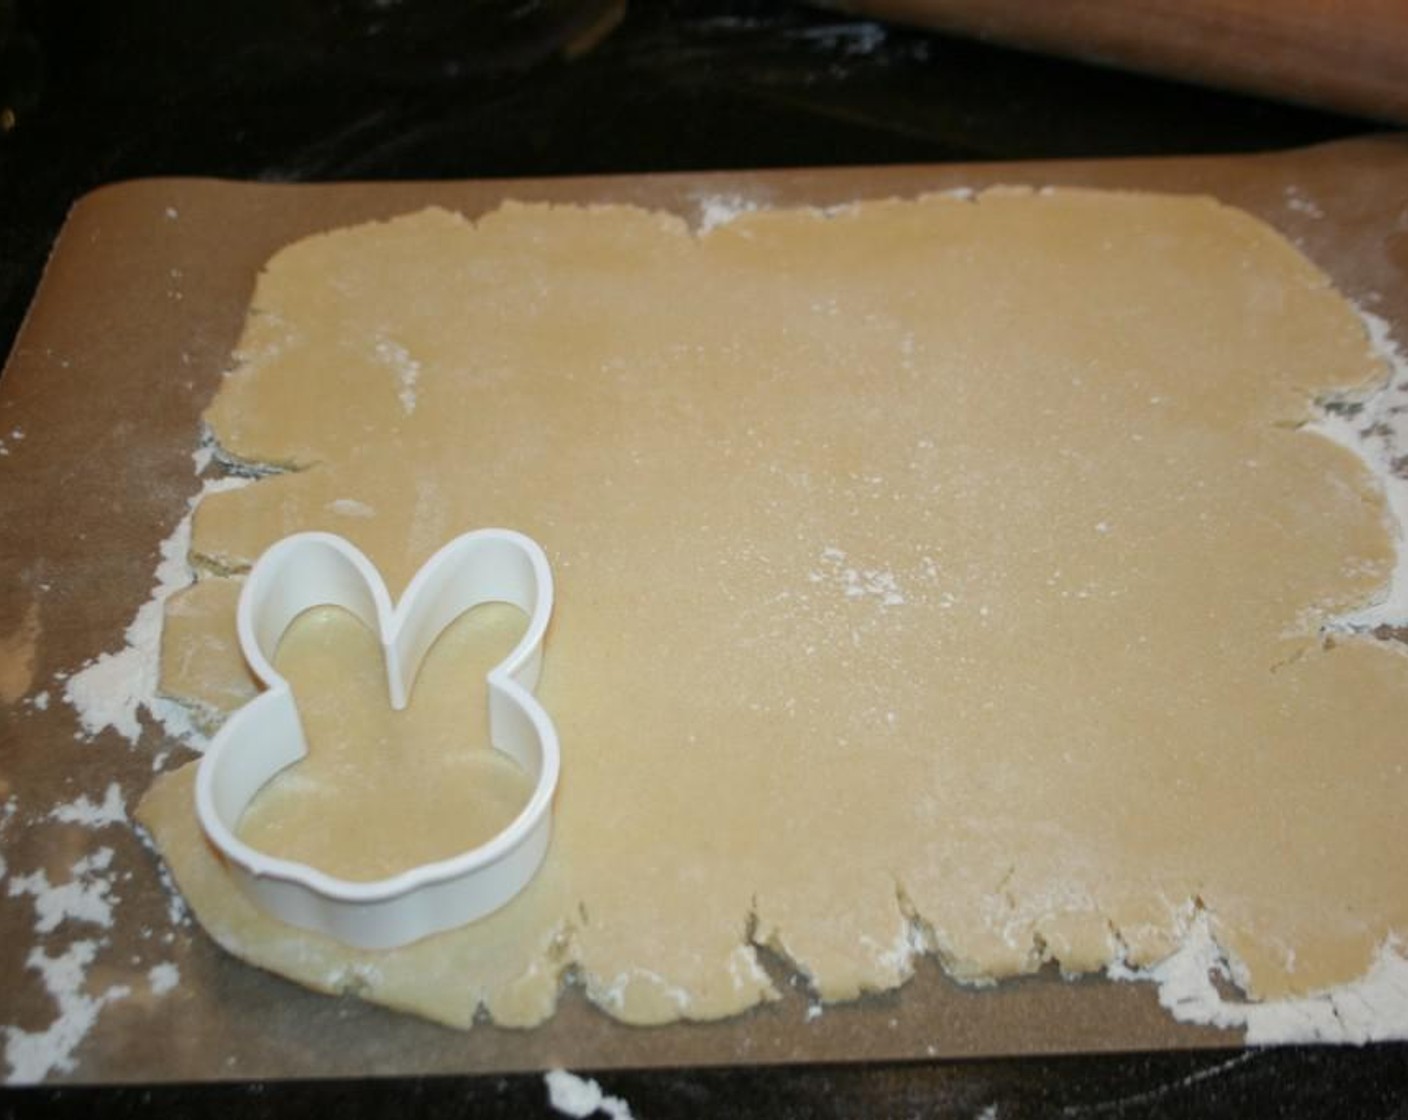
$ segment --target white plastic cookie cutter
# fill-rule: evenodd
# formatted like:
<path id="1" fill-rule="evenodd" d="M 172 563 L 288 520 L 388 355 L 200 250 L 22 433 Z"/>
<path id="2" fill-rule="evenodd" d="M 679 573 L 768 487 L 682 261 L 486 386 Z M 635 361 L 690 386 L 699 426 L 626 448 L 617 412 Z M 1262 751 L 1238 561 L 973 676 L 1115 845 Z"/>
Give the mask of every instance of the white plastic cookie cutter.
<path id="1" fill-rule="evenodd" d="M 283 921 L 364 949 L 392 948 L 474 921 L 502 906 L 526 886 L 542 862 L 549 843 L 553 801 L 560 770 L 560 748 L 553 722 L 534 696 L 553 599 L 552 574 L 543 550 L 531 539 L 511 530 L 487 529 L 466 533 L 445 545 L 419 570 L 395 607 L 376 567 L 348 540 L 322 531 L 296 534 L 274 544 L 256 562 L 241 593 L 237 611 L 239 642 L 251 668 L 268 690 L 234 713 L 218 731 L 199 766 L 195 804 L 200 824 L 241 889 L 263 910 Z M 527 629 L 510 655 L 487 674 L 489 729 L 492 745 L 523 768 L 536 784 L 526 805 L 508 826 L 479 847 L 375 881 L 346 881 L 304 864 L 263 854 L 235 835 L 240 817 L 260 789 L 279 772 L 307 755 L 307 744 L 292 690 L 272 664 L 277 645 L 295 618 L 312 607 L 331 605 L 347 609 L 381 638 L 392 707 L 404 709 L 423 658 L 440 634 L 465 611 L 487 602 L 508 602 L 527 613 Z"/>

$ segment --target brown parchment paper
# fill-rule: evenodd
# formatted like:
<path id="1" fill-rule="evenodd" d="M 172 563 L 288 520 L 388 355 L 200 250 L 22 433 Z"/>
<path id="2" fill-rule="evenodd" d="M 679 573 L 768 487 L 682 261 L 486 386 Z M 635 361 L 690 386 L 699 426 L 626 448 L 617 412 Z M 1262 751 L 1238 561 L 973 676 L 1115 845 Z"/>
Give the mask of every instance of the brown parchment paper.
<path id="1" fill-rule="evenodd" d="M 530 1033 L 483 1026 L 462 1034 L 357 1002 L 314 995 L 224 955 L 191 923 L 175 920 L 156 863 L 127 822 L 92 828 L 53 819 L 53 806 L 84 796 L 100 803 L 115 782 L 130 813 L 159 765 L 174 765 L 184 757 L 152 727 L 135 748 L 110 731 L 86 742 L 62 696 L 63 678 L 95 655 L 123 647 L 123 631 L 151 590 L 159 548 L 200 486 L 191 468 L 200 417 L 227 366 L 259 268 L 276 249 L 307 234 L 436 204 L 478 215 L 504 200 L 613 201 L 667 208 L 695 221 L 708 199 L 729 198 L 765 205 L 834 203 L 988 184 L 1074 184 L 1210 194 L 1255 213 L 1288 235 L 1354 300 L 1388 321 L 1398 339 L 1408 339 L 1408 138 L 1389 136 L 1263 156 L 1031 164 L 926 166 L 544 180 L 268 186 L 172 178 L 114 185 L 83 198 L 70 215 L 0 383 L 0 670 L 0 833 L 0 850 L 12 876 L 44 869 L 56 885 L 84 855 L 109 847 L 112 923 L 36 936 L 34 908 L 23 897 L 0 904 L 0 1024 L 43 1032 L 61 1010 L 31 960 L 37 946 L 53 957 L 77 939 L 94 941 L 94 957 L 77 996 L 95 1002 L 91 1024 L 54 1079 L 93 1082 L 332 1076 L 784 1062 L 819 1062 L 1226 1046 L 1238 1035 L 1179 1024 L 1160 1008 L 1152 985 L 1038 976 L 979 991 L 958 988 L 931 961 L 900 991 L 809 1016 L 801 987 L 787 984 L 788 998 L 730 1021 L 635 1030 L 611 1021 L 570 991 L 552 1022 Z M 152 984 L 153 966 L 177 968 L 176 987 Z M 128 993 L 95 1006 L 116 985 Z"/>

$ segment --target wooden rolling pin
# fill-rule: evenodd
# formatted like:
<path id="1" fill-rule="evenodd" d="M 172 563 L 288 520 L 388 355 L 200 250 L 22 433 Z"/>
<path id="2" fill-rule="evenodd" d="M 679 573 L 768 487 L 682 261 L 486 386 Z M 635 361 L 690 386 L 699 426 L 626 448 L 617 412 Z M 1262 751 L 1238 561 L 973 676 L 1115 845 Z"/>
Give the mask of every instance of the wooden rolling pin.
<path id="1" fill-rule="evenodd" d="M 1408 0 L 843 0 L 826 5 L 860 14 L 951 31 L 1031 49 L 1408 124 Z"/>

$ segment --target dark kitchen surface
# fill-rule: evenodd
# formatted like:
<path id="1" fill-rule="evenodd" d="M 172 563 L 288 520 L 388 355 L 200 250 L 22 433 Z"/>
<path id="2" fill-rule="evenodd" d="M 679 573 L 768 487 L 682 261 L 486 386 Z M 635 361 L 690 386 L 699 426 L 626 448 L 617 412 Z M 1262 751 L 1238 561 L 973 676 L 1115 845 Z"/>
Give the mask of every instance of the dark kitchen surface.
<path id="1" fill-rule="evenodd" d="M 799 4 L 585 0 L 261 0 L 84 5 L 61 0 L 0 0 L 0 341 L 7 352 L 55 235 L 74 199 L 98 184 L 151 175 L 201 175 L 269 181 L 507 177 L 630 172 L 1260 151 L 1372 133 L 1377 123 L 1083 66 L 854 19 Z M 637 1120 L 692 1115 L 825 1116 L 1408 1116 L 1408 1045 L 1341 1050 L 1311 1048 L 958 1062 L 604 1073 L 602 1088 L 626 1101 Z M 297 1115 L 324 1108 L 348 1115 L 522 1116 L 549 1112 L 541 1078 L 516 1076 L 239 1085 L 10 1090 L 0 1096 L 2 1115 Z"/>

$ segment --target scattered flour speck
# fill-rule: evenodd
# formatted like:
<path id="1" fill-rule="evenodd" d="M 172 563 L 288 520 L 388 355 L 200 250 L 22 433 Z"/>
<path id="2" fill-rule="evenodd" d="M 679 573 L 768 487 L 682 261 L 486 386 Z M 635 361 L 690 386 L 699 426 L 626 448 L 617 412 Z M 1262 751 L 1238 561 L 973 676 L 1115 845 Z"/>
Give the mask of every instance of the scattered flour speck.
<path id="1" fill-rule="evenodd" d="M 152 966 L 148 972 L 148 979 L 152 995 L 161 996 L 170 992 L 179 984 L 180 978 L 179 970 L 174 963 L 165 962 Z"/>
<path id="2" fill-rule="evenodd" d="M 1325 217 L 1323 209 L 1294 184 L 1286 187 L 1283 193 L 1287 208 L 1295 212 L 1303 214 L 1315 219 L 1319 219 Z"/>
<path id="3" fill-rule="evenodd" d="M 157 875 L 167 898 L 167 918 L 172 926 L 176 927 L 188 924 L 190 920 L 189 911 L 181 894 L 164 861 L 157 861 Z M 167 941 L 172 940 L 168 934 Z"/>
<path id="4" fill-rule="evenodd" d="M 875 568 L 859 568 L 846 565 L 846 553 L 837 547 L 826 547 L 821 554 L 822 567 L 809 572 L 808 579 L 811 583 L 831 582 L 839 585 L 844 596 L 849 599 L 871 598 L 884 608 L 903 605 L 906 601 L 897 577 L 892 571 Z"/>

